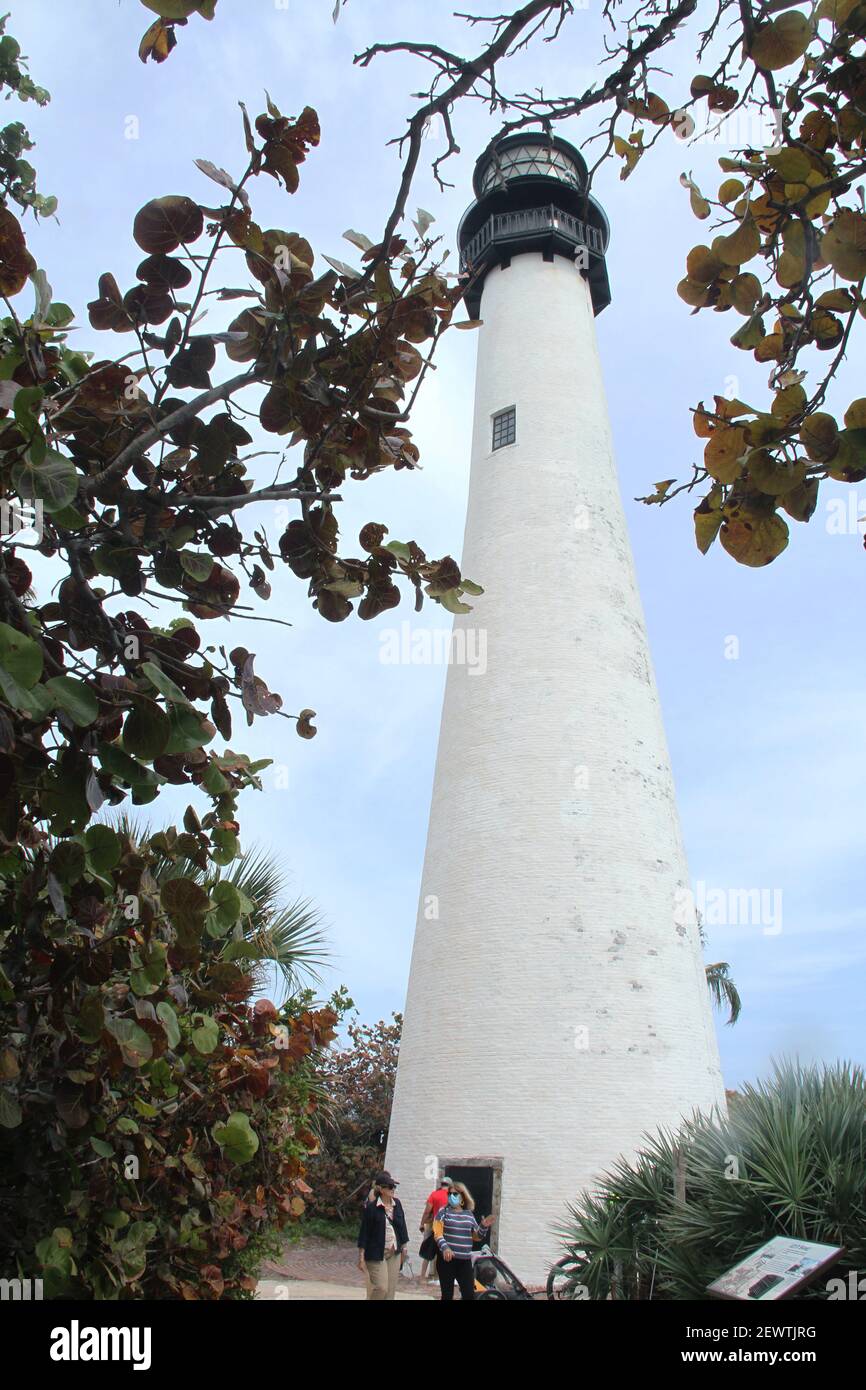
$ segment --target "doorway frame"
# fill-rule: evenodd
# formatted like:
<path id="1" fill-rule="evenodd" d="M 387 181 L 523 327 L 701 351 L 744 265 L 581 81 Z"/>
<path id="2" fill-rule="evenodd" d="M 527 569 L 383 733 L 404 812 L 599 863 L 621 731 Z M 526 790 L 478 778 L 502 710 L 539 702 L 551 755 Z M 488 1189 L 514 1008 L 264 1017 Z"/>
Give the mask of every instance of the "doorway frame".
<path id="1" fill-rule="evenodd" d="M 453 1154 L 449 1157 L 441 1159 L 439 1164 L 440 1178 L 449 1175 L 451 1167 L 468 1168 L 480 1168 L 492 1170 L 493 1179 L 492 1186 L 492 1212 L 494 1223 L 491 1229 L 488 1243 L 494 1253 L 498 1253 L 499 1229 L 501 1217 L 501 1201 L 504 1160 L 501 1156 L 475 1155 L 463 1157 Z"/>

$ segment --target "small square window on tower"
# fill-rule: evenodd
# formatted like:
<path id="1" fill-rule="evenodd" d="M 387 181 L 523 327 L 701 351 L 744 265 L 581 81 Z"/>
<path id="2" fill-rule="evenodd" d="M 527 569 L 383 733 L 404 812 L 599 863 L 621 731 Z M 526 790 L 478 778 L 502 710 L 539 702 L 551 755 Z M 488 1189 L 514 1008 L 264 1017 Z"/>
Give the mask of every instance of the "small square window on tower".
<path id="1" fill-rule="evenodd" d="M 512 406 L 505 410 L 493 415 L 493 424 L 492 447 L 493 451 L 514 443 L 516 439 L 516 408 Z"/>

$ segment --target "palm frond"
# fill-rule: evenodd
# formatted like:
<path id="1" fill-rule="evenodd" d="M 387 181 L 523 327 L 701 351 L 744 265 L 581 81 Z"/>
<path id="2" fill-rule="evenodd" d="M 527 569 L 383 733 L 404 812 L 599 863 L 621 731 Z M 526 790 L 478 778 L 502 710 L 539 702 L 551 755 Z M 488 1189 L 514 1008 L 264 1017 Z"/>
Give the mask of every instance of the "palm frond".
<path id="1" fill-rule="evenodd" d="M 228 866 L 213 873 L 184 858 L 159 857 L 152 867 L 153 878 L 160 884 L 171 878 L 183 876 L 200 883 L 207 879 L 229 881 L 253 904 L 252 912 L 242 919 L 243 938 L 256 950 L 256 957 L 247 967 L 257 993 L 275 984 L 278 1004 L 312 984 L 321 982 L 320 970 L 330 959 L 321 917 L 309 900 L 297 899 L 287 904 L 288 876 L 282 865 L 263 846 L 252 846 Z M 124 814 L 113 822 L 116 829 L 137 844 L 149 839 L 153 832 L 149 824 Z"/>
<path id="2" fill-rule="evenodd" d="M 729 1013 L 727 1024 L 732 1025 L 736 1022 L 741 1012 L 742 1004 L 738 990 L 730 974 L 730 965 L 726 962 L 718 962 L 706 966 L 706 980 L 715 1006 L 721 1010 L 727 1009 Z"/>
<path id="3" fill-rule="evenodd" d="M 286 995 L 296 993 L 309 982 L 321 983 L 320 968 L 328 962 L 329 954 L 325 946 L 326 936 L 321 924 L 321 916 L 308 900 L 298 900 L 277 912 L 267 924 L 257 926 L 251 917 L 249 938 L 262 951 L 262 958 L 276 969 L 281 979 Z"/>
<path id="4" fill-rule="evenodd" d="M 778 1234 L 845 1247 L 846 1253 L 836 1273 L 862 1269 L 866 1256 L 866 1076 L 861 1068 L 844 1062 L 820 1068 L 783 1060 L 768 1080 L 744 1086 L 730 1112 L 697 1117 L 683 1125 L 675 1136 L 663 1131 L 647 1139 L 635 1160 L 621 1160 L 571 1207 L 559 1235 L 578 1282 L 586 1286 L 593 1298 L 703 1299 L 711 1281 Z M 674 1192 L 674 1151 L 685 1170 L 685 1197 Z M 816 1285 L 803 1296 L 828 1297 L 826 1289 Z"/>

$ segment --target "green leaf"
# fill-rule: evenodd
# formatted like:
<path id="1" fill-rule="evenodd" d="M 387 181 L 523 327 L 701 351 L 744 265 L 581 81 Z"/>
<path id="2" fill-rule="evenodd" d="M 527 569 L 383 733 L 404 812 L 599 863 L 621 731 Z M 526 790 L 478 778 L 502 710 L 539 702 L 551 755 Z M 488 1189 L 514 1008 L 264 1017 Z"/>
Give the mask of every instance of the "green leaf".
<path id="1" fill-rule="evenodd" d="M 719 236 L 714 239 L 711 249 L 725 265 L 739 266 L 752 259 L 759 251 L 761 242 L 760 233 L 755 222 L 747 216 L 730 235 Z"/>
<path id="2" fill-rule="evenodd" d="M 201 780 L 201 784 L 208 793 L 215 796 L 222 794 L 229 789 L 230 785 L 228 780 L 219 769 L 215 763 L 210 761 Z"/>
<path id="3" fill-rule="evenodd" d="M 720 510 L 702 510 L 700 506 L 694 513 L 694 519 L 696 543 L 701 553 L 706 554 L 716 537 L 722 522 L 722 515 Z"/>
<path id="4" fill-rule="evenodd" d="M 440 605 L 453 614 L 462 614 L 472 611 L 470 605 L 461 602 L 459 595 L 459 589 L 455 587 L 444 591 L 438 598 Z"/>
<path id="5" fill-rule="evenodd" d="M 115 778 L 127 783 L 131 787 L 137 790 L 151 785 L 155 791 L 158 787 L 157 779 L 152 772 L 134 759 L 116 744 L 101 743 L 96 750 L 101 766 Z"/>
<path id="6" fill-rule="evenodd" d="M 11 380 L 15 370 L 24 360 L 23 355 L 20 350 L 16 348 L 6 354 L 0 361 L 0 381 L 6 381 Z"/>
<path id="7" fill-rule="evenodd" d="M 16 394 L 13 404 L 13 413 L 15 421 L 25 436 L 29 438 L 34 432 L 39 430 L 37 411 L 42 401 L 44 393 L 40 387 L 22 387 Z"/>
<path id="8" fill-rule="evenodd" d="M 215 563 L 212 557 L 206 554 L 189 550 L 180 550 L 179 557 L 182 567 L 187 574 L 198 583 L 205 583 L 209 578 Z"/>
<path id="9" fill-rule="evenodd" d="M 863 470 L 866 469 L 866 428 L 847 428 L 840 431 L 838 437 L 838 449 L 828 469 L 830 476 L 838 480 L 848 480 L 848 474 L 862 477 Z"/>
<path id="10" fill-rule="evenodd" d="M 775 153 L 771 153 L 766 156 L 766 161 L 781 178 L 787 183 L 795 183 L 805 181 L 812 170 L 812 163 L 808 156 L 801 150 L 791 147 L 786 147 Z"/>
<path id="11" fill-rule="evenodd" d="M 52 513 L 55 523 L 65 529 L 73 531 L 79 530 L 86 524 L 87 518 L 74 507 L 67 506 Z"/>
<path id="12" fill-rule="evenodd" d="M 123 745 L 129 753 L 142 760 L 148 762 L 161 755 L 166 748 L 171 732 L 171 723 L 168 715 L 155 702 L 148 699 L 134 700 L 133 707 L 127 716 L 123 729 Z"/>
<path id="13" fill-rule="evenodd" d="M 207 721 L 194 708 L 172 705 L 168 716 L 170 728 L 169 737 L 164 751 L 168 754 L 185 753 L 195 751 L 211 741 L 215 732 L 214 726 Z"/>
<path id="14" fill-rule="evenodd" d="M 24 713 L 33 720 L 40 721 L 48 716 L 54 708 L 54 701 L 43 685 L 35 685 L 29 689 L 22 686 L 0 666 L 0 687 L 8 704 Z"/>
<path id="15" fill-rule="evenodd" d="M 36 1244 L 35 1251 L 44 1273 L 50 1272 L 62 1276 L 68 1276 L 75 1273 L 76 1268 L 73 1256 L 73 1237 L 69 1228 L 58 1227 Z"/>
<path id="16" fill-rule="evenodd" d="M 156 992 L 160 985 L 149 980 L 144 970 L 133 970 L 130 974 L 130 985 L 135 994 L 140 997 L 145 997 Z"/>
<path id="17" fill-rule="evenodd" d="M 89 827 L 84 835 L 85 846 L 90 867 L 97 874 L 104 875 L 110 872 L 119 862 L 121 854 L 121 844 L 119 836 L 111 827 L 103 824 L 97 824 Z"/>
<path id="18" fill-rule="evenodd" d="M 248 1116 L 243 1112 L 232 1112 L 225 1124 L 215 1124 L 211 1132 L 216 1142 L 232 1162 L 240 1165 L 252 1160 L 259 1147 L 259 1138 L 252 1128 Z"/>
<path id="19" fill-rule="evenodd" d="M 810 479 L 783 496 L 781 500 L 781 505 L 786 512 L 795 519 L 802 522 L 808 522 L 815 511 L 817 504 L 819 484 L 819 479 Z"/>
<path id="20" fill-rule="evenodd" d="M 80 880 L 85 870 L 86 862 L 84 847 L 76 840 L 66 839 L 60 841 L 54 846 L 49 859 L 50 870 L 62 885 L 71 886 Z"/>
<path id="21" fill-rule="evenodd" d="M 152 1058 L 152 1046 L 149 1036 L 139 1025 L 128 1019 L 108 1017 L 105 1023 L 105 1027 L 119 1045 L 124 1061 L 129 1067 L 138 1068 Z"/>
<path id="22" fill-rule="evenodd" d="M 214 1018 L 200 1014 L 195 1016 L 202 1022 L 193 1029 L 191 1037 L 193 1045 L 199 1053 L 207 1055 L 211 1053 L 216 1049 L 219 1039 L 219 1028 Z"/>
<path id="23" fill-rule="evenodd" d="M 156 1007 L 156 1014 L 163 1026 L 169 1047 L 173 1049 L 177 1048 L 181 1038 L 181 1033 L 176 1013 L 172 1005 L 165 1001 L 161 1001 Z"/>
<path id="24" fill-rule="evenodd" d="M 251 942 L 231 939 L 221 951 L 220 959 L 224 961 L 246 960 L 248 961 L 264 959 L 264 949 Z"/>
<path id="25" fill-rule="evenodd" d="M 199 8 L 200 0 L 142 0 L 143 4 L 162 18 L 169 20 L 176 20 L 185 19 L 194 13 Z"/>
<path id="26" fill-rule="evenodd" d="M 141 671 L 158 691 L 170 702 L 192 708 L 190 700 L 183 692 L 160 667 L 151 662 L 144 662 L 141 666 Z"/>
<path id="27" fill-rule="evenodd" d="M 16 1099 L 5 1089 L 0 1089 L 0 1127 L 11 1129 L 16 1127 L 21 1123 L 22 1117 L 21 1109 Z"/>
<path id="28" fill-rule="evenodd" d="M 812 37 L 812 27 L 808 18 L 800 13 L 784 13 L 777 19 L 756 27 L 751 39 L 749 55 L 757 66 L 770 71 L 776 71 L 799 60 L 805 52 Z"/>
<path id="29" fill-rule="evenodd" d="M 185 876 L 177 876 L 167 880 L 160 889 L 160 901 L 162 907 L 178 930 L 188 933 L 201 931 L 204 920 L 204 916 L 210 905 L 208 895 L 201 886 Z"/>
<path id="30" fill-rule="evenodd" d="M 48 449 L 39 464 L 27 460 L 13 468 L 11 478 L 13 489 L 23 498 L 42 500 L 46 511 L 52 514 L 60 512 L 74 501 L 78 491 L 78 474 L 72 459 L 53 450 Z"/>
<path id="31" fill-rule="evenodd" d="M 73 1024 L 74 1033 L 85 1042 L 92 1043 L 98 1040 L 103 1030 L 105 1018 L 104 1007 L 98 990 L 93 990 L 84 1000 L 78 1015 Z"/>
<path id="32" fill-rule="evenodd" d="M 56 301 L 51 303 L 43 321 L 48 325 L 55 328 L 64 328 L 70 324 L 75 317 L 74 312 L 68 304 Z"/>
<path id="33" fill-rule="evenodd" d="M 129 1224 L 130 1218 L 127 1213 L 118 1208 L 110 1208 L 102 1213 L 101 1221 L 114 1230 L 121 1229 Z"/>
<path id="34" fill-rule="evenodd" d="M 35 685 L 42 675 L 43 665 L 43 654 L 40 645 L 34 639 L 5 623 L 0 621 L 0 664 L 19 685 L 28 689 Z"/>
<path id="35" fill-rule="evenodd" d="M 238 837 L 233 832 L 223 829 L 216 829 L 212 834 L 212 849 L 211 856 L 215 864 L 222 866 L 227 865 L 237 858 L 240 851 Z"/>
<path id="36" fill-rule="evenodd" d="M 113 1145 L 102 1139 L 91 1135 L 90 1144 L 93 1150 L 100 1156 L 106 1158 L 113 1158 L 115 1153 Z"/>
<path id="37" fill-rule="evenodd" d="M 242 909 L 241 895 L 235 885 L 225 880 L 219 880 L 211 891 L 211 899 L 216 907 L 207 915 L 206 928 L 211 937 L 223 937 L 240 918 Z"/>
<path id="38" fill-rule="evenodd" d="M 95 695 L 85 683 L 75 678 L 66 676 L 56 676 L 45 682 L 45 688 L 50 691 L 57 705 L 69 714 L 75 724 L 84 727 L 93 723 L 98 715 L 98 703 Z"/>
<path id="39" fill-rule="evenodd" d="M 764 338 L 764 322 L 761 313 L 755 313 L 750 316 L 735 332 L 730 338 L 731 344 L 743 350 L 750 350 L 756 347 Z"/>
<path id="40" fill-rule="evenodd" d="M 145 950 L 140 968 L 131 971 L 130 981 L 133 989 L 138 996 L 147 996 L 157 991 L 165 978 L 167 947 L 164 942 L 153 941 Z"/>

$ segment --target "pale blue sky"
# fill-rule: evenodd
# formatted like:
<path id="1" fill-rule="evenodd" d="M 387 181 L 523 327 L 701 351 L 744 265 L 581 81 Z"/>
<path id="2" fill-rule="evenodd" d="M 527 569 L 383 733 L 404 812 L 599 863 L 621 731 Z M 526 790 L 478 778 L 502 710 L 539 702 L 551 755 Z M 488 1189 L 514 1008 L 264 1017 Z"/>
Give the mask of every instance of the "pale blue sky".
<path id="1" fill-rule="evenodd" d="M 826 500 L 851 490 L 828 483 L 810 526 L 793 523 L 790 549 L 767 570 L 740 569 L 717 546 L 703 559 L 693 544 L 689 503 L 650 510 L 631 501 L 662 477 L 685 476 L 699 455 L 687 408 L 739 378 L 736 395 L 761 401 L 768 371 L 729 345 L 734 316 L 691 316 L 674 291 L 689 247 L 705 238 L 677 178 L 684 167 L 711 185 L 721 145 L 684 148 L 668 138 L 624 184 L 611 166 L 594 187 L 613 227 L 608 265 L 614 301 L 597 322 L 622 485 L 671 751 L 692 877 L 713 889 L 761 888 L 783 892 L 782 932 L 764 935 L 760 926 L 710 928 L 709 958 L 730 960 L 745 1003 L 737 1028 L 719 1028 L 727 1085 L 760 1075 L 775 1055 L 866 1060 L 861 1017 L 864 971 L 862 762 L 864 649 L 858 622 L 866 563 L 861 537 L 828 531 Z M 200 156 L 238 173 L 245 161 L 237 100 L 260 111 L 264 87 L 289 114 L 310 103 L 319 110 L 324 140 L 302 168 L 301 190 L 292 198 L 265 177 L 252 192 L 258 222 L 304 233 L 318 252 L 354 259 L 341 233 L 352 226 L 375 238 L 391 205 L 400 167 L 386 141 L 399 131 L 426 74 L 414 60 L 383 58 L 366 71 L 352 67 L 352 54 L 376 39 L 423 37 L 470 48 L 446 4 L 352 0 L 334 27 L 330 0 L 221 0 L 213 25 L 193 18 L 167 64 L 142 66 L 135 51 L 149 14 L 136 0 L 28 0 L 14 5 L 10 26 L 54 100 L 44 113 L 27 107 L 42 191 L 59 196 L 59 219 L 27 235 L 56 292 L 81 314 L 76 344 L 110 355 L 119 340 L 91 332 L 84 311 L 100 273 L 110 269 L 125 290 L 142 255 L 129 235 L 134 212 L 148 198 L 181 192 L 213 204 L 219 192 L 191 163 Z M 307 606 L 303 586 L 286 572 L 276 576 L 269 612 L 288 617 L 294 628 L 210 623 L 210 640 L 244 642 L 287 709 L 316 708 L 320 734 L 303 743 L 285 720 L 268 720 L 236 733 L 234 745 L 277 760 L 285 772 L 240 801 L 245 843 L 263 842 L 283 859 L 298 893 L 315 899 L 328 924 L 335 957 L 330 983 L 344 981 L 368 1021 L 402 1006 L 412 940 L 444 676 L 443 668 L 380 664 L 379 632 L 411 616 L 411 603 L 370 623 L 324 624 Z M 346 537 L 368 520 L 386 521 L 394 538 L 416 538 L 430 554 L 459 553 L 467 485 L 475 344 L 473 334 L 451 333 L 423 390 L 413 423 L 425 468 L 347 487 L 341 522 Z M 573 93 L 594 80 L 601 22 L 598 0 L 572 18 L 561 41 L 515 63 L 513 84 Z M 470 196 L 471 166 L 493 129 L 483 108 L 465 106 L 456 124 L 463 153 L 448 166 L 456 187 L 441 195 L 424 166 L 411 201 L 432 211 L 449 243 Z M 861 334 L 830 410 L 865 391 Z M 569 124 L 561 133 L 578 144 L 593 131 L 590 122 Z M 279 518 L 262 506 L 259 518 L 276 536 Z M 739 659 L 725 659 L 726 638 L 739 638 Z M 442 624 L 441 610 L 425 609 L 421 623 Z M 689 70 L 666 49 L 666 67 Z"/>

